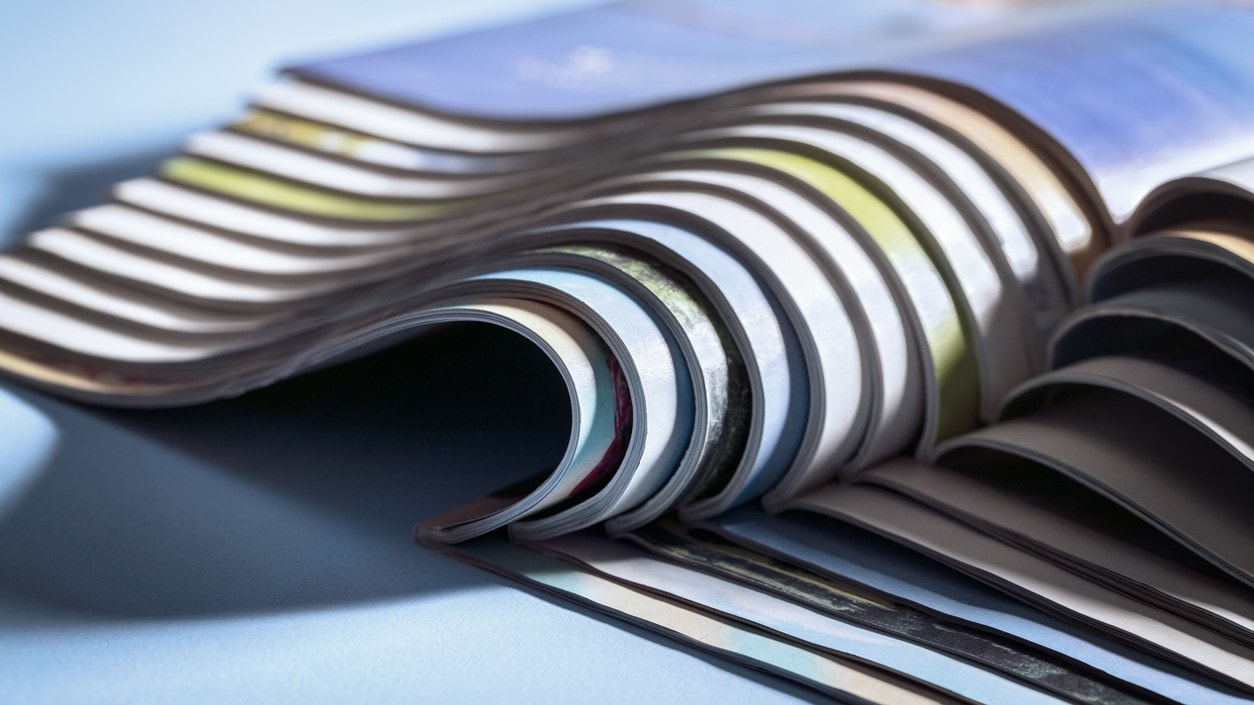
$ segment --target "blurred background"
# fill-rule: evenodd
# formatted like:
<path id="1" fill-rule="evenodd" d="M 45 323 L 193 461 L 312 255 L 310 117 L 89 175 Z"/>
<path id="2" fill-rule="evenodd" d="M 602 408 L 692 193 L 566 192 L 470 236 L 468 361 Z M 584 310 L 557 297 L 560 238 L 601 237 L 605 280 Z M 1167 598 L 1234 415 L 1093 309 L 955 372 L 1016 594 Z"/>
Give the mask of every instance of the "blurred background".
<path id="1" fill-rule="evenodd" d="M 0 242 L 12 242 L 20 234 L 51 224 L 58 213 L 99 202 L 115 180 L 149 173 L 162 156 L 173 155 L 184 135 L 215 126 L 237 113 L 253 89 L 282 66 L 306 59 L 523 19 L 567 8 L 597 4 L 597 0 L 381 0 L 321 1 L 287 0 L 154 3 L 141 0 L 54 0 L 36 3 L 0 2 L 0 92 L 5 107 L 0 152 Z"/>

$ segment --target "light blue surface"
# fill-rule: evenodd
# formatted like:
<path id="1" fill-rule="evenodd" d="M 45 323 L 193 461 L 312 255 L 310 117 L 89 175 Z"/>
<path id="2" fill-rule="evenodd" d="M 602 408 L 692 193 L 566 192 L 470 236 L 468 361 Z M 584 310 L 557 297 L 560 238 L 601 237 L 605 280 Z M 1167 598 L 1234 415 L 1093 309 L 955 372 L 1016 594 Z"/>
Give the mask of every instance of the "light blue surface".
<path id="1" fill-rule="evenodd" d="M 459 330 L 438 333 L 369 364 L 326 372 L 235 400 L 193 409 L 154 413 L 105 411 L 68 404 L 0 381 L 0 703 L 263 702 L 786 702 L 806 693 L 551 601 L 412 545 L 408 534 L 414 521 L 504 481 L 503 468 L 532 469 L 554 456 L 566 433 L 539 433 L 537 423 L 566 413 L 538 359 L 514 360 L 530 351 L 501 334 Z M 80 1 L 0 4 L 0 86 L 6 110 L 0 142 L 0 241 L 51 221 L 57 212 L 96 201 L 115 179 L 143 174 L 185 134 L 228 117 L 277 62 L 536 12 L 506 0 L 417 3 L 411 1 L 154 3 Z M 476 373 L 511 361 L 526 377 Z"/>

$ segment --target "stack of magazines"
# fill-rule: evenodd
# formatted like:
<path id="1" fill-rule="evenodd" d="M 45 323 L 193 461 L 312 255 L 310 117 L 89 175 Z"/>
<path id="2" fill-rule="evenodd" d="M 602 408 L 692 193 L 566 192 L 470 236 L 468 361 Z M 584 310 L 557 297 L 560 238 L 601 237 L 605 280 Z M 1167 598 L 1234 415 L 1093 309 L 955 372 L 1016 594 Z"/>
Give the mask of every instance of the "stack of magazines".
<path id="1" fill-rule="evenodd" d="M 153 176 L 117 184 L 108 203 L 76 212 L 0 257 L 0 368 L 34 385 L 89 403 L 136 407 L 181 406 L 239 394 L 300 372 L 343 362 L 452 321 L 503 327 L 532 342 L 550 359 L 569 396 L 569 444 L 548 470 L 419 524 L 418 542 L 844 701 L 906 703 L 1254 702 L 1254 59 L 1254 7 L 1235 2 L 979 3 L 776 3 L 630 0 L 444 39 L 309 63 L 288 69 L 227 126 L 195 136 Z"/>

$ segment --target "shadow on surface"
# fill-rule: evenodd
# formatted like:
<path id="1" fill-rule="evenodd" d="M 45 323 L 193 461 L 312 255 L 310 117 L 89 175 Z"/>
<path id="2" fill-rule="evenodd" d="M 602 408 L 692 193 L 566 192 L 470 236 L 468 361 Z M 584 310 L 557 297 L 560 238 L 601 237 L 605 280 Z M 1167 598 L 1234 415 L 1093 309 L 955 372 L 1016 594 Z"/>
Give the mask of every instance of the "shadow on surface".
<path id="1" fill-rule="evenodd" d="M 39 190 L 0 238 L 0 244 L 17 245 L 28 233 L 56 225 L 66 213 L 106 202 L 114 185 L 119 181 L 153 175 L 163 160 L 178 153 L 179 143 L 172 142 L 114 159 L 99 161 L 67 168 L 58 168 L 51 172 L 35 175 L 39 180 Z"/>
<path id="2" fill-rule="evenodd" d="M 569 406 L 556 371 L 534 346 L 507 332 L 487 326 L 449 326 L 353 363 L 290 380 L 234 399 L 191 408 L 141 412 L 109 410 L 74 404 L 0 380 L 31 416 L 49 420 L 50 463 L 33 463 L 30 484 L 0 506 L 0 602 L 34 609 L 33 624 L 79 626 L 86 620 L 135 620 L 229 616 L 335 606 L 436 593 L 473 585 L 514 585 L 547 602 L 810 702 L 829 702 L 809 689 L 702 652 L 637 626 L 418 547 L 410 539 L 413 523 L 551 466 L 564 450 L 569 426 Z M 28 232 L 55 225 L 65 213 L 102 202 L 116 181 L 148 175 L 177 148 L 172 144 L 140 155 L 52 173 L 0 243 L 15 243 Z M 15 460 L 0 446 L 0 471 Z"/>
<path id="3" fill-rule="evenodd" d="M 152 411 L 111 411 L 78 406 L 19 388 L 15 393 L 57 423 L 63 440 L 51 464 L 0 522 L 0 590 L 59 609 L 110 616 L 163 616 L 241 613 L 371 600 L 450 589 L 466 583 L 496 581 L 480 572 L 414 546 L 410 533 L 415 522 L 550 466 L 562 455 L 569 431 L 569 405 L 559 375 L 541 351 L 515 334 L 487 325 L 462 324 L 439 329 L 369 357 L 291 380 L 233 399 L 190 408 Z"/>

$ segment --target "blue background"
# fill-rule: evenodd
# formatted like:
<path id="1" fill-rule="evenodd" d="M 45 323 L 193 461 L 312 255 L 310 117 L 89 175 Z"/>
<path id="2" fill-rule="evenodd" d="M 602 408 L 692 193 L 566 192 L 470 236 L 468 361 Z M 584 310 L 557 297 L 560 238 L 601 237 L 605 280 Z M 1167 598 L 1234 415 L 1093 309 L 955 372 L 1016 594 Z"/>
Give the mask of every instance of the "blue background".
<path id="1" fill-rule="evenodd" d="M 372 360 L 289 382 L 235 400 L 167 412 L 120 412 L 70 404 L 0 381 L 0 702 L 468 702 L 783 702 L 811 696 L 782 682 L 684 650 L 639 630 L 569 607 L 414 546 L 408 535 L 414 521 L 495 486 L 505 469 L 538 467 L 560 451 L 564 408 L 549 371 L 532 350 L 505 334 L 470 327 L 435 333 Z M 162 3 L 76 0 L 0 5 L 0 240 L 12 244 L 20 233 L 52 223 L 59 213 L 96 202 L 117 179 L 145 174 L 188 133 L 226 120 L 279 63 L 522 17 L 577 2 L 480 0 L 436 4 L 407 1 Z"/>

